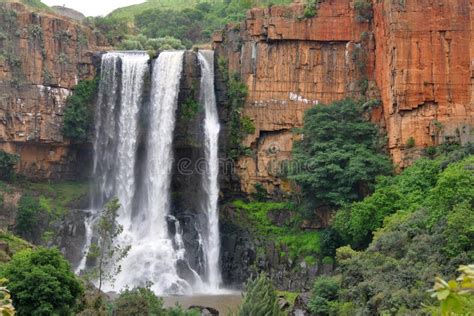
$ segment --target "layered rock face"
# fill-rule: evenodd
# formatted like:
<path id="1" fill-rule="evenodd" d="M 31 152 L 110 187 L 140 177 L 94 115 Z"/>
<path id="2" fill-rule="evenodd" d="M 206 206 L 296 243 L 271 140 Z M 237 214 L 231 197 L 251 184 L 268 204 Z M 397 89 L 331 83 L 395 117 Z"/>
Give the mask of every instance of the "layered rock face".
<path id="1" fill-rule="evenodd" d="M 322 4 L 318 10 L 318 18 L 302 19 L 304 7 L 301 3 L 286 7 L 275 7 L 254 9 L 248 12 L 247 19 L 239 26 L 230 26 L 221 34 L 215 34 L 214 45 L 219 58 L 227 59 L 230 72 L 238 72 L 248 87 L 249 93 L 243 114 L 251 119 L 256 128 L 254 133 L 245 139 L 244 145 L 252 148 L 254 156 L 241 158 L 237 165 L 237 172 L 241 180 L 241 189 L 245 192 L 252 192 L 257 183 L 263 184 L 269 192 L 290 191 L 290 185 L 278 177 L 280 162 L 291 158 L 291 148 L 296 136 L 293 132 L 293 128 L 302 126 L 305 110 L 319 103 L 326 103 L 358 94 L 359 90 L 357 83 L 361 76 L 352 53 L 358 47 L 361 33 L 368 30 L 368 23 L 358 23 L 355 17 L 356 13 L 348 0 L 333 0 Z"/>
<path id="2" fill-rule="evenodd" d="M 474 63 L 473 20 L 474 6 L 472 2 L 465 0 L 426 0 L 422 1 L 388 1 L 374 2 L 374 21 L 373 25 L 376 41 L 375 77 L 382 94 L 384 120 L 386 124 L 389 148 L 395 163 L 404 167 L 415 157 L 420 148 L 448 142 L 464 143 L 474 140 L 474 112 L 473 95 Z M 410 139 L 414 139 L 415 149 L 408 148 L 407 144 L 413 143 Z"/>
<path id="3" fill-rule="evenodd" d="M 381 99 L 383 106 L 374 110 L 374 120 L 387 129 L 388 147 L 396 165 L 404 167 L 420 154 L 422 148 L 445 142 L 466 142 L 473 139 L 474 114 L 472 104 L 472 14 L 473 6 L 467 0 L 373 1 L 374 17 L 370 22 L 359 19 L 352 0 L 323 0 L 317 11 L 317 17 L 303 18 L 304 5 L 296 3 L 288 7 L 275 7 L 251 10 L 241 26 L 231 26 L 214 36 L 214 46 L 220 59 L 228 60 L 229 71 L 240 73 L 250 92 L 243 113 L 253 121 L 256 131 L 245 140 L 245 145 L 251 147 L 254 155 L 240 158 L 236 168 L 241 181 L 241 190 L 247 193 L 254 191 L 255 184 L 260 183 L 270 192 L 290 191 L 289 184 L 279 178 L 279 162 L 290 158 L 292 145 L 296 136 L 292 129 L 301 127 L 305 110 L 317 103 L 327 103 L 347 97 L 356 97 L 364 93 L 370 99 Z"/>
<path id="4" fill-rule="evenodd" d="M 92 78 L 95 74 L 95 68 L 92 63 L 93 52 L 99 50 L 99 46 L 105 45 L 105 41 L 91 29 L 66 18 L 47 13 L 32 12 L 20 3 L 1 3 L 0 8 L 0 52 L 0 149 L 20 155 L 21 159 L 18 168 L 19 172 L 31 178 L 44 179 L 66 179 L 78 177 L 78 173 L 84 174 L 82 168 L 76 164 L 85 150 L 79 146 L 73 146 L 62 137 L 63 113 L 66 99 L 80 80 Z"/>

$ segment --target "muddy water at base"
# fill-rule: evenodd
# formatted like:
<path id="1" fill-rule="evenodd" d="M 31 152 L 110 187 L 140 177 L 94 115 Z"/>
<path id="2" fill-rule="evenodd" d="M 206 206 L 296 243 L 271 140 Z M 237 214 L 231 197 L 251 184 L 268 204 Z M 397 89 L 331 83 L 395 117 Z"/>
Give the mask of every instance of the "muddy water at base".
<path id="1" fill-rule="evenodd" d="M 241 293 L 233 293 L 235 294 L 221 295 L 206 295 L 184 296 L 179 296 L 163 297 L 165 307 L 171 307 L 178 303 L 183 307 L 187 309 L 189 306 L 196 305 L 214 308 L 218 310 L 221 316 L 225 316 L 229 315 L 229 311 L 235 311 L 238 307 L 241 302 L 242 298 Z"/>

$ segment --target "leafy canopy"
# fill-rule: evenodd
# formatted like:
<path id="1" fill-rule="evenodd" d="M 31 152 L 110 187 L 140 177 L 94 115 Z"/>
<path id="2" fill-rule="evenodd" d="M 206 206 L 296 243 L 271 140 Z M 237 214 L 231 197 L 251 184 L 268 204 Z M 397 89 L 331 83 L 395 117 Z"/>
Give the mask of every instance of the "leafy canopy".
<path id="1" fill-rule="evenodd" d="M 64 120 L 63 135 L 68 138 L 75 141 L 82 142 L 86 140 L 93 123 L 93 113 L 91 103 L 97 90 L 99 81 L 98 77 L 92 80 L 86 80 L 80 81 L 74 89 L 73 95 L 69 96 L 66 102 L 66 106 L 64 112 Z"/>
<path id="2" fill-rule="evenodd" d="M 57 249 L 39 248 L 35 250 L 28 249 L 15 254 L 10 262 L 2 267 L 1 276 L 9 280 L 8 287 L 11 292 L 14 305 L 19 315 L 66 315 L 71 313 L 74 309 L 76 303 L 76 299 L 82 294 L 83 290 L 80 282 L 71 270 L 70 265 L 63 257 Z"/>
<path id="3" fill-rule="evenodd" d="M 368 120 L 368 115 L 362 103 L 351 99 L 347 99 L 327 105 L 318 105 L 307 111 L 304 120 L 304 126 L 301 131 L 302 139 L 294 144 L 293 153 L 294 158 L 290 170 L 290 177 L 301 187 L 303 195 L 311 208 L 324 206 L 335 207 L 341 206 L 348 202 L 359 200 L 372 191 L 377 176 L 390 173 L 392 168 L 389 158 L 381 152 L 381 139 L 377 127 Z"/>
<path id="4" fill-rule="evenodd" d="M 253 280 L 250 278 L 246 285 L 246 292 L 238 312 L 238 316 L 255 316 L 266 315 L 279 316 L 284 314 L 280 310 L 278 303 L 278 299 L 273 285 L 270 279 L 263 273 Z"/>

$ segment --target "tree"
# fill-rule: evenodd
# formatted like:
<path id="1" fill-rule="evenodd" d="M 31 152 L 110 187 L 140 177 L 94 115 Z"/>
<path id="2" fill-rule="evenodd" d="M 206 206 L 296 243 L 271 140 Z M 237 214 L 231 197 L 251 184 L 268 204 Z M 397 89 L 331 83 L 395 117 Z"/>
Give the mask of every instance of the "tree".
<path id="1" fill-rule="evenodd" d="M 105 280 L 114 283 L 115 278 L 114 277 L 121 272 L 121 266 L 119 263 L 127 256 L 131 246 L 127 245 L 124 246 L 116 244 L 116 238 L 123 232 L 123 226 L 117 223 L 118 211 L 121 206 L 118 199 L 114 198 L 108 203 L 106 205 L 96 227 L 97 233 L 97 243 L 92 243 L 88 253 L 88 259 L 95 261 L 95 267 L 89 271 L 89 276 L 98 280 L 98 289 L 99 293 Z"/>
<path id="2" fill-rule="evenodd" d="M 346 99 L 327 105 L 318 105 L 307 111 L 304 120 L 304 126 L 301 132 L 302 140 L 295 143 L 293 149 L 293 162 L 289 172 L 290 177 L 301 187 L 304 199 L 311 209 L 322 207 L 339 207 L 348 202 L 361 199 L 372 191 L 377 176 L 391 173 L 392 168 L 389 158 L 382 152 L 382 142 L 377 127 L 368 120 L 367 110 L 362 103 L 351 99 Z"/>
<path id="3" fill-rule="evenodd" d="M 149 315 L 151 316 L 164 315 L 165 311 L 163 308 L 163 300 L 155 295 L 148 285 L 147 287 L 140 287 L 129 290 L 128 288 L 121 292 L 119 297 L 115 300 L 114 305 L 114 309 L 115 315 L 119 316 L 124 315 Z"/>
<path id="4" fill-rule="evenodd" d="M 92 102 L 98 87 L 99 81 L 98 77 L 92 80 L 86 80 L 80 81 L 74 89 L 73 94 L 69 96 L 66 102 L 66 106 L 64 112 L 64 120 L 63 135 L 68 138 L 75 141 L 82 142 L 86 140 L 93 122 Z"/>
<path id="5" fill-rule="evenodd" d="M 333 277 L 322 276 L 316 279 L 313 289 L 311 299 L 309 303 L 309 307 L 311 312 L 317 315 L 327 315 L 334 314 L 332 304 L 333 301 L 337 301 L 338 297 L 338 293 L 340 288 L 340 282 Z"/>
<path id="6" fill-rule="evenodd" d="M 8 286 L 12 294 L 13 303 L 19 315 L 66 315 L 71 313 L 75 306 L 77 298 L 82 294 L 83 290 L 80 282 L 71 270 L 70 265 L 63 257 L 57 249 L 39 248 L 35 250 L 28 249 L 15 254 L 10 262 L 4 266 L 1 275 L 9 280 Z"/>
<path id="7" fill-rule="evenodd" d="M 278 299 L 273 285 L 265 273 L 261 273 L 255 280 L 249 279 L 246 285 L 246 292 L 238 312 L 238 316 L 276 316 L 283 315 L 278 304 Z"/>
<path id="8" fill-rule="evenodd" d="M 474 265 L 469 265 L 467 266 L 462 266 L 457 270 L 461 272 L 460 277 L 455 280 L 446 281 L 439 277 L 436 278 L 432 296 L 436 298 L 440 302 L 440 307 L 435 309 L 431 308 L 431 312 L 435 315 L 441 315 L 445 316 L 454 315 L 470 315 L 474 309 Z"/>
<path id="9" fill-rule="evenodd" d="M 11 180 L 14 178 L 15 174 L 15 166 L 19 161 L 20 160 L 18 155 L 10 154 L 2 150 L 0 150 L 0 179 L 7 180 Z"/>

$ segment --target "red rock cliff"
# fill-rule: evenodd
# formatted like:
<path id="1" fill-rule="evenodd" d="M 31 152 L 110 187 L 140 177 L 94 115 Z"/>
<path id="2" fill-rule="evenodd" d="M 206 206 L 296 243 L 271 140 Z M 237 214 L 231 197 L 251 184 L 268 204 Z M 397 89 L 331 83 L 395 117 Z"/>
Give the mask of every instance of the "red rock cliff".
<path id="1" fill-rule="evenodd" d="M 289 190 L 289 184 L 278 178 L 278 162 L 289 158 L 294 138 L 292 128 L 301 126 L 305 110 L 317 103 L 326 103 L 360 94 L 361 80 L 368 80 L 367 96 L 382 100 L 383 106 L 374 111 L 374 119 L 387 129 L 389 148 L 395 163 L 403 167 L 425 147 L 448 141 L 466 142 L 473 139 L 472 74 L 472 12 L 474 6 L 468 0 L 373 1 L 374 18 L 370 23 L 358 21 L 353 0 L 323 0 L 315 18 L 302 18 L 304 5 L 296 4 L 289 7 L 277 7 L 250 10 L 245 22 L 238 26 L 230 26 L 221 33 L 215 34 L 214 43 L 218 56 L 227 59 L 230 71 L 240 72 L 249 89 L 249 94 L 243 113 L 255 123 L 256 131 L 245 140 L 245 144 L 253 149 L 254 156 L 240 158 L 237 169 L 243 192 L 252 192 L 256 183 L 263 183 L 268 190 Z M 365 68 L 360 69 L 360 52 L 364 53 Z M 415 148 L 405 148 L 411 137 L 415 140 Z"/>
<path id="2" fill-rule="evenodd" d="M 66 99 L 79 80 L 93 77 L 95 70 L 92 64 L 92 52 L 97 51 L 99 45 L 104 44 L 102 39 L 89 28 L 66 18 L 47 13 L 32 12 L 20 3 L 0 3 L 0 10 L 0 81 L 0 149 L 21 155 L 21 161 L 18 167 L 19 172 L 33 178 L 73 178 L 78 170 L 76 163 L 79 151 L 76 146 L 71 146 L 62 136 L 63 112 Z"/>

